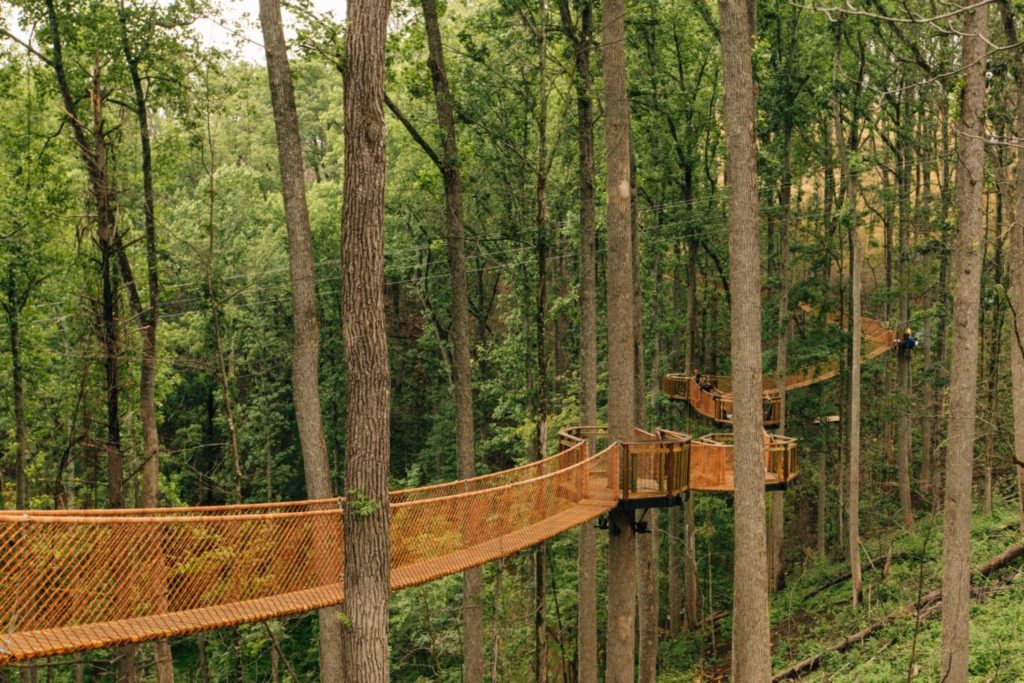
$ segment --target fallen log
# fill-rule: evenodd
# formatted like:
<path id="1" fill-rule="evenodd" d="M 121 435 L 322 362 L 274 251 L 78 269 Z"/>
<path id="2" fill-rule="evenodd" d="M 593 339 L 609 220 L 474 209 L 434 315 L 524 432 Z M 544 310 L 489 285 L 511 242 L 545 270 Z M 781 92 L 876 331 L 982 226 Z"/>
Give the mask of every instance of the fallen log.
<path id="1" fill-rule="evenodd" d="M 866 640 L 885 627 L 903 617 L 913 615 L 919 612 L 922 620 L 934 614 L 941 606 L 941 589 L 930 592 L 890 613 L 881 619 L 834 644 L 817 654 L 807 658 L 773 675 L 773 682 L 788 680 L 811 672 L 820 667 L 823 659 L 829 654 L 841 653 Z M 982 577 L 986 577 L 1024 556 L 1024 543 L 1010 548 L 977 568 L 973 574 Z"/>

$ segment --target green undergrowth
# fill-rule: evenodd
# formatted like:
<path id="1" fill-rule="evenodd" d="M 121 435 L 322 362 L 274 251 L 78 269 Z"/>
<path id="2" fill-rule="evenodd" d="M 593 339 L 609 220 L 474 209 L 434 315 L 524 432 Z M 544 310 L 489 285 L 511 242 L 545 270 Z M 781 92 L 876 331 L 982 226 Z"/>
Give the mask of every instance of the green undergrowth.
<path id="1" fill-rule="evenodd" d="M 841 560 L 813 560 L 788 575 L 788 586 L 773 597 L 771 609 L 773 666 L 775 673 L 822 651 L 933 590 L 941 585 L 942 517 L 924 517 L 913 531 L 878 542 L 867 542 L 863 554 L 863 606 L 852 608 L 848 563 Z M 970 672 L 972 681 L 1024 681 L 1024 578 L 1020 574 L 1024 568 L 1020 560 L 986 578 L 975 577 L 972 598 Z M 917 626 L 913 612 L 881 629 L 868 639 L 846 651 L 826 656 L 821 667 L 801 680 L 880 682 L 907 680 L 911 671 L 913 680 L 938 680 L 941 620 L 938 611 Z M 718 620 L 713 640 L 708 628 L 700 635 L 684 635 L 663 642 L 661 654 L 661 682 L 699 681 L 702 670 L 709 679 L 728 673 L 731 619 Z M 1022 540 L 1016 526 L 1016 510 L 1008 506 L 997 508 L 991 517 L 977 513 L 972 524 L 972 567 L 977 567 Z"/>

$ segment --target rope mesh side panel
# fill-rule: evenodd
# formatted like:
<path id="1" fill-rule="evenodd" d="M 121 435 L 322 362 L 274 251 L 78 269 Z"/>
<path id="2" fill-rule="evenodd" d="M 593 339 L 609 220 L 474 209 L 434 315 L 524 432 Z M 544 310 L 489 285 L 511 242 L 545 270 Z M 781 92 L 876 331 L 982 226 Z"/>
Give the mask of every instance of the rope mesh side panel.
<path id="1" fill-rule="evenodd" d="M 173 636 L 299 613 L 342 602 L 342 512 L 339 498 L 320 501 L 216 508 L 98 511 L 36 511 L 0 512 L 0 663 Z M 392 589 L 411 586 L 512 554 L 574 527 L 616 506 L 618 451 L 612 447 L 590 458 L 584 441 L 546 460 L 507 472 L 392 496 Z"/>

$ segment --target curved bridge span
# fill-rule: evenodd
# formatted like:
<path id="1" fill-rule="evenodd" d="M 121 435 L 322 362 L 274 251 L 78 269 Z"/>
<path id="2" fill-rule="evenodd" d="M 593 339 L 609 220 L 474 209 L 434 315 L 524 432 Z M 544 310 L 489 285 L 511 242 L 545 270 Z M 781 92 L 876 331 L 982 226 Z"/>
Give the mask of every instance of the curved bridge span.
<path id="1" fill-rule="evenodd" d="M 343 499 L 334 499 L 233 506 L 112 510 L 0 511 L 0 663 L 171 637 L 301 613 L 342 602 Z M 596 452 L 595 443 L 606 440 L 603 427 L 578 427 L 560 432 L 562 450 L 545 460 L 471 479 L 391 492 L 391 588 L 395 590 L 417 585 L 510 555 L 585 523 L 619 506 L 638 508 L 676 504 L 689 491 L 718 492 L 732 490 L 732 446 L 727 434 L 696 439 L 674 432 L 636 430 L 631 442 L 613 443 Z M 798 474 L 794 440 L 765 435 L 765 486 L 783 487 Z"/>
<path id="2" fill-rule="evenodd" d="M 697 413 L 719 424 L 732 424 L 733 401 L 731 378 L 727 376 L 709 375 L 699 375 L 693 376 L 680 373 L 671 373 L 662 378 L 662 391 L 672 400 L 687 401 Z M 872 318 L 862 317 L 864 360 L 871 360 L 897 348 L 898 342 L 896 333 L 881 322 Z M 838 377 L 840 370 L 839 360 L 828 360 L 795 368 L 786 376 L 785 387 L 786 391 L 802 388 Z M 763 401 L 764 423 L 765 427 L 777 427 L 780 421 L 780 394 L 776 376 L 765 374 L 763 378 Z"/>

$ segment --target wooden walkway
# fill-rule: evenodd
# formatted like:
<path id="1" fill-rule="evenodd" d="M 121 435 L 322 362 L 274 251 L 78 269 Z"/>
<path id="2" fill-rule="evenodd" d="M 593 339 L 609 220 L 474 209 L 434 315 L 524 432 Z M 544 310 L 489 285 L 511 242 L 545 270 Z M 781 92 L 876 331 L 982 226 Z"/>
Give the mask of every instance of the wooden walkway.
<path id="1" fill-rule="evenodd" d="M 342 603 L 344 500 L 329 499 L 265 504 L 128 510 L 0 511 L 0 664 L 177 636 L 287 616 Z M 689 490 L 720 491 L 731 485 L 731 443 L 696 441 L 676 432 L 636 430 L 632 441 L 612 444 L 595 453 L 597 441 L 606 439 L 601 427 L 581 427 L 561 432 L 562 450 L 548 459 L 471 479 L 391 493 L 391 588 L 398 591 L 511 555 L 584 524 L 622 504 L 634 507 L 674 504 Z M 766 448 L 766 485 L 787 480 L 796 474 L 794 450 L 788 446 L 784 463 Z"/>
<path id="2" fill-rule="evenodd" d="M 719 424 L 732 424 L 733 402 L 731 377 L 707 374 L 693 376 L 672 372 L 661 379 L 662 391 L 672 400 L 687 401 L 697 413 Z M 897 334 L 877 320 L 865 317 L 861 319 L 864 339 L 864 361 L 870 360 L 897 349 Z M 786 377 L 785 390 L 789 391 L 806 387 L 835 378 L 839 374 L 840 366 L 836 359 L 793 368 Z M 781 405 L 776 377 L 766 374 L 763 378 L 763 410 L 765 427 L 774 427 L 779 425 Z"/>

